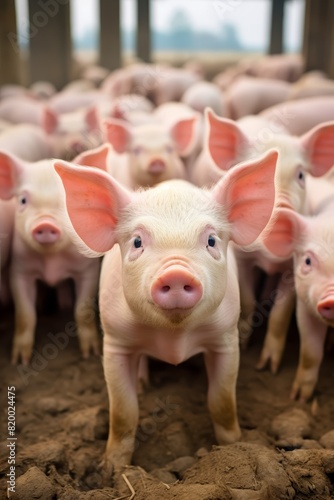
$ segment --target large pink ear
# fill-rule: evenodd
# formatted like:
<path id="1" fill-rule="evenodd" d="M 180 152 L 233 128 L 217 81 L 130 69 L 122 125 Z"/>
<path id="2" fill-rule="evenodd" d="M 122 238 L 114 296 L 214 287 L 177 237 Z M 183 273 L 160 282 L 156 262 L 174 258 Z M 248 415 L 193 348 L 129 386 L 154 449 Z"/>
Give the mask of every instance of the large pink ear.
<path id="1" fill-rule="evenodd" d="M 110 144 L 106 143 L 98 147 L 90 150 L 87 150 L 81 153 L 73 159 L 73 163 L 84 166 L 89 166 L 96 167 L 104 171 L 108 171 L 108 156 L 111 150 Z"/>
<path id="2" fill-rule="evenodd" d="M 277 150 L 271 150 L 263 156 L 255 160 L 243 162 L 226 173 L 226 174 L 215 186 L 212 193 L 216 201 L 225 208 L 228 220 L 231 225 L 231 239 L 236 243 L 243 246 L 253 243 L 266 226 L 271 216 L 275 200 L 275 171 L 278 154 Z"/>
<path id="3" fill-rule="evenodd" d="M 210 108 L 206 108 L 205 113 L 205 123 L 206 135 L 204 147 L 207 148 L 215 164 L 222 170 L 227 170 L 236 163 L 236 159 L 249 143 L 247 136 L 243 133 L 238 125 L 232 120 L 225 118 L 218 117 Z"/>
<path id="4" fill-rule="evenodd" d="M 170 133 L 173 140 L 176 146 L 176 148 L 180 156 L 187 156 L 191 153 L 195 146 L 196 142 L 196 133 L 198 125 L 199 117 L 195 116 L 190 118 L 181 120 L 174 124 L 171 129 Z"/>
<path id="5" fill-rule="evenodd" d="M 310 161 L 311 166 L 310 169 L 310 173 L 314 176 L 318 177 L 324 175 L 334 164 L 334 121 L 331 121 L 318 125 L 302 136 L 300 138 L 301 145 L 305 149 Z"/>
<path id="6" fill-rule="evenodd" d="M 101 170 L 94 168 L 78 166 L 64 161 L 54 160 L 54 167 L 61 179 L 65 190 L 66 198 L 66 206 L 69 217 L 75 231 L 88 248 L 99 254 L 103 254 L 112 248 L 116 241 L 115 231 L 119 217 L 120 210 L 126 206 L 131 200 L 131 194 L 109 175 Z"/>
<path id="7" fill-rule="evenodd" d="M 53 110 L 48 107 L 45 107 L 42 112 L 43 113 L 42 118 L 42 127 L 47 134 L 51 134 L 54 133 L 57 128 L 59 124 L 58 116 L 57 115 Z"/>
<path id="8" fill-rule="evenodd" d="M 114 148 L 117 153 L 122 153 L 126 152 L 129 148 L 131 143 L 132 138 L 132 134 L 131 129 L 125 121 L 110 118 L 104 121 L 104 130 L 105 140 L 111 144 Z"/>
<path id="9" fill-rule="evenodd" d="M 14 156 L 3 151 L 0 151 L 0 198 L 6 200 L 10 199 L 14 196 L 18 178 L 23 170 L 24 166 L 22 160 Z"/>
<path id="10" fill-rule="evenodd" d="M 265 231 L 261 240 L 266 248 L 276 257 L 287 259 L 291 258 L 294 251 L 296 243 L 300 235 L 306 232 L 306 223 L 302 216 L 290 209 L 283 208 L 279 208 L 274 211 L 272 219 L 267 230 Z"/>

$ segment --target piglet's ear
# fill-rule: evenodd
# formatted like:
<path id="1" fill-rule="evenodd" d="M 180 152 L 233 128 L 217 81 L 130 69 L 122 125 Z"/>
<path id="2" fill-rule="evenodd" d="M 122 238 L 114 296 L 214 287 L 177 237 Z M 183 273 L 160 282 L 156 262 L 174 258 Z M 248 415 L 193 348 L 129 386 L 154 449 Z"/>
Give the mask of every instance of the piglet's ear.
<path id="1" fill-rule="evenodd" d="M 54 163 L 54 168 L 60 177 L 64 187 L 66 198 L 66 207 L 69 218 L 76 233 L 88 248 L 97 254 L 103 254 L 112 248 L 116 241 L 116 237 L 115 232 L 119 217 L 120 210 L 126 206 L 131 200 L 131 193 L 124 188 L 108 174 L 95 168 L 76 166 L 73 164 L 56 160 Z"/>
<path id="2" fill-rule="evenodd" d="M 197 134 L 197 130 L 199 118 L 196 116 L 190 118 L 181 120 L 174 124 L 171 130 L 171 136 L 174 141 L 177 150 L 180 156 L 188 156 L 193 150 L 195 146 L 196 142 Z"/>
<path id="3" fill-rule="evenodd" d="M 73 159 L 73 163 L 84 166 L 89 166 L 96 167 L 104 171 L 108 171 L 107 164 L 108 166 L 108 156 L 111 150 L 110 144 L 106 143 L 96 148 L 89 150 L 83 152 L 77 156 Z"/>
<path id="4" fill-rule="evenodd" d="M 315 127 L 301 137 L 300 138 L 301 146 L 305 149 L 310 161 L 310 173 L 316 177 L 324 175 L 334 164 L 334 121 L 330 121 L 319 125 Z"/>
<path id="5" fill-rule="evenodd" d="M 279 208 L 274 211 L 272 219 L 268 227 L 261 238 L 264 245 L 270 253 L 277 257 L 286 259 L 291 258 L 295 248 L 295 245 L 301 234 L 304 234 L 306 230 L 306 223 L 302 216 L 290 209 L 283 208 Z"/>
<path id="6" fill-rule="evenodd" d="M 13 197 L 15 193 L 15 189 L 18 179 L 24 168 L 24 162 L 20 159 L 4 151 L 0 151 L 0 198 L 6 200 L 7 200 Z"/>
<path id="7" fill-rule="evenodd" d="M 120 154 L 125 152 L 129 149 L 131 142 L 132 138 L 132 134 L 130 126 L 124 121 L 110 118 L 105 120 L 103 125 L 104 131 L 105 140 L 111 144 L 114 148 L 116 152 Z"/>
<path id="8" fill-rule="evenodd" d="M 225 208 L 225 212 L 228 220 L 231 226 L 231 239 L 236 243 L 243 246 L 253 243 L 266 226 L 271 216 L 275 200 L 275 171 L 278 154 L 276 150 L 272 150 L 260 158 L 255 160 L 244 162 L 228 171 L 224 177 L 217 183 L 212 192 L 214 199 Z"/>
<path id="9" fill-rule="evenodd" d="M 206 137 L 204 142 L 204 146 L 208 151 L 214 162 L 220 169 L 227 170 L 236 163 L 236 159 L 249 143 L 247 136 L 242 131 L 235 121 L 224 118 L 218 117 L 210 108 L 206 108 L 205 113 L 205 121 Z"/>

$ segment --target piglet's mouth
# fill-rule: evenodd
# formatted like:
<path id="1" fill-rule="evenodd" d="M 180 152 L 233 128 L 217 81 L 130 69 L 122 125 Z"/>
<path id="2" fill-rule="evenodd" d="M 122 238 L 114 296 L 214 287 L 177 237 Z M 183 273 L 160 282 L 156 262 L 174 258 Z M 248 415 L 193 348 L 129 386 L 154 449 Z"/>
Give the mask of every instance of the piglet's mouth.
<path id="1" fill-rule="evenodd" d="M 158 305 L 151 301 L 148 302 L 155 308 L 155 309 L 158 313 L 163 315 L 171 324 L 175 326 L 179 326 L 190 316 L 193 311 L 193 307 L 185 309 L 185 308 L 164 309 L 164 308 L 158 306 Z"/>

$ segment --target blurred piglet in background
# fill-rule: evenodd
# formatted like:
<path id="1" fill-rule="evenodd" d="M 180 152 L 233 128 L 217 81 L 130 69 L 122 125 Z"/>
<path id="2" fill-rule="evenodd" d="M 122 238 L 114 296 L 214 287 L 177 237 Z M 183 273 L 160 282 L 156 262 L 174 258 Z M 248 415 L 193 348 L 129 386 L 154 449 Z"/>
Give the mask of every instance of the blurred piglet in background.
<path id="1" fill-rule="evenodd" d="M 66 279 L 73 278 L 75 287 L 75 317 L 82 354 L 86 358 L 92 350 L 96 355 L 99 351 L 99 343 L 94 302 L 97 294 L 100 263 L 99 259 L 90 259 L 80 254 L 69 238 L 63 214 L 61 182 L 53 169 L 53 160 L 44 160 L 30 163 L 4 152 L 0 152 L 0 198 L 5 201 L 15 198 L 16 206 L 10 269 L 10 282 L 15 308 L 15 328 L 12 353 L 12 362 L 28 362 L 32 354 L 37 317 L 36 310 L 37 280 L 40 280 L 50 286 L 58 286 Z"/>

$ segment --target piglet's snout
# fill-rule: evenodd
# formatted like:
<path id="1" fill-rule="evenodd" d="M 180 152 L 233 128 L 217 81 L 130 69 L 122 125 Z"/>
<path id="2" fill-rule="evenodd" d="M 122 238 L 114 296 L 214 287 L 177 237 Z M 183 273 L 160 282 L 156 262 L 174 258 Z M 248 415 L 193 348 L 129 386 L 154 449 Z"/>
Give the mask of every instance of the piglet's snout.
<path id="1" fill-rule="evenodd" d="M 334 319 L 334 295 L 330 295 L 324 299 L 319 302 L 317 306 L 318 313 L 325 319 L 333 321 Z"/>
<path id="2" fill-rule="evenodd" d="M 153 160 L 149 163 L 148 168 L 149 173 L 158 175 L 164 172 L 166 168 L 166 165 L 164 161 L 160 159 L 156 159 L 154 160 Z"/>
<path id="3" fill-rule="evenodd" d="M 56 242 L 60 239 L 61 232 L 58 226 L 54 223 L 50 221 L 41 221 L 33 228 L 32 233 L 33 238 L 39 243 L 43 245 L 44 244 L 52 244 Z"/>
<path id="4" fill-rule="evenodd" d="M 154 303 L 163 309 L 171 310 L 174 309 L 188 309 L 194 307 L 200 300 L 203 292 L 201 283 L 199 281 L 193 274 L 183 267 L 175 265 L 168 268 L 154 282 L 151 289 L 151 295 Z"/>

